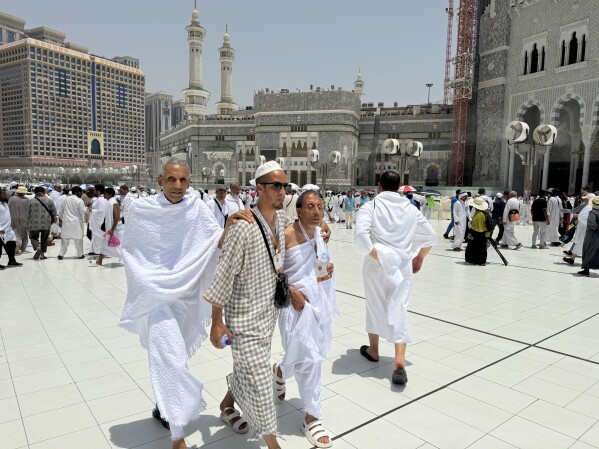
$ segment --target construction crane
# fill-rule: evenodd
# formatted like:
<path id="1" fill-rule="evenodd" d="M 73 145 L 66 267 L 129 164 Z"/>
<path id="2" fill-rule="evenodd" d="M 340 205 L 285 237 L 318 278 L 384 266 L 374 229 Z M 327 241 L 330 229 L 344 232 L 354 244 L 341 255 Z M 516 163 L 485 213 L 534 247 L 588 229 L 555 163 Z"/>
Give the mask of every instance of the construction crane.
<path id="1" fill-rule="evenodd" d="M 448 105 L 450 100 L 451 84 L 450 73 L 452 58 L 451 49 L 452 51 L 453 28 L 454 6 L 454 0 L 448 0 L 449 2 L 448 8 L 446 8 L 446 12 L 448 16 L 447 37 L 446 54 L 445 67 L 444 90 L 444 104 Z"/>
<path id="2" fill-rule="evenodd" d="M 449 83 L 453 90 L 453 111 L 452 136 L 450 158 L 449 184 L 453 186 L 463 186 L 466 154 L 466 142 L 468 126 L 468 117 L 469 101 L 472 97 L 474 72 L 474 57 L 477 21 L 476 14 L 478 0 L 460 0 L 458 11 L 458 26 L 457 45 L 455 59 L 455 73 L 453 81 Z M 449 0 L 449 6 L 453 11 L 453 0 Z M 450 53 L 451 51 L 451 42 L 447 43 Z M 448 38 L 452 34 L 448 31 Z"/>

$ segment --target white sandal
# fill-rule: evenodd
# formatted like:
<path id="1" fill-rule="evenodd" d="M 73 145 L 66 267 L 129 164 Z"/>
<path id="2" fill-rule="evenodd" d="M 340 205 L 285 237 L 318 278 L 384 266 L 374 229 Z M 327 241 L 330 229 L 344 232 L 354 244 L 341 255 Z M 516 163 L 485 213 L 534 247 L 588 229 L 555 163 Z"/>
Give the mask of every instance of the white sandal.
<path id="1" fill-rule="evenodd" d="M 232 407 L 225 407 L 222 411 L 220 416 L 221 420 L 227 424 L 233 431 L 239 434 L 244 434 L 249 430 L 249 426 L 246 420 L 241 416 L 239 412 Z M 230 421 L 238 417 L 240 418 L 232 424 Z M 247 424 L 245 428 L 241 429 L 240 428 L 243 424 Z M 232 412 L 228 414 L 226 412 L 232 409 Z"/>
<path id="2" fill-rule="evenodd" d="M 276 400 L 280 402 L 282 401 L 279 397 L 280 396 L 284 396 L 286 392 L 285 380 L 278 376 L 279 365 L 275 363 L 273 366 L 273 389 Z M 283 400 L 286 399 L 283 397 Z"/>
<path id="3" fill-rule="evenodd" d="M 306 423 L 304 419 L 300 428 L 308 440 L 314 447 L 319 448 L 330 448 L 333 444 L 332 439 L 327 430 L 325 429 L 320 420 L 316 420 L 310 423 Z M 329 441 L 328 443 L 322 443 L 317 440 L 324 437 L 328 437 Z"/>

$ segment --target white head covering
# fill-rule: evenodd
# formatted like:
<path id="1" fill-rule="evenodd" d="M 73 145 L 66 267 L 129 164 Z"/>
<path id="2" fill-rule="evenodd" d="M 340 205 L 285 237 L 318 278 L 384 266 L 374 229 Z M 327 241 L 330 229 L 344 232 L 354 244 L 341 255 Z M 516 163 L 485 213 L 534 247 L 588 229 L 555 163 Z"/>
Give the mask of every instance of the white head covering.
<path id="1" fill-rule="evenodd" d="M 503 194 L 499 192 L 496 194 L 497 199 L 498 198 L 503 198 Z"/>
<path id="2" fill-rule="evenodd" d="M 467 192 L 463 192 L 459 194 L 458 198 L 460 198 L 460 199 L 464 197 L 467 197 Z"/>
<path id="3" fill-rule="evenodd" d="M 255 175 L 255 179 L 257 179 L 271 172 L 279 170 L 282 170 L 281 166 L 275 161 L 268 161 L 257 168 Z"/>

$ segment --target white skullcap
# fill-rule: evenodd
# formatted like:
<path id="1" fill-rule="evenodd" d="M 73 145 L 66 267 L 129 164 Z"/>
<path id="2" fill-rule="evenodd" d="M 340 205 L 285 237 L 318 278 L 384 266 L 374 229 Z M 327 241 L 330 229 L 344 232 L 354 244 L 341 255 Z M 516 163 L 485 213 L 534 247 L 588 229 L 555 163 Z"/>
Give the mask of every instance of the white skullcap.
<path id="1" fill-rule="evenodd" d="M 281 166 L 275 161 L 268 161 L 257 168 L 255 175 L 255 179 L 257 179 L 265 175 L 274 171 L 281 170 L 282 170 Z"/>
<path id="2" fill-rule="evenodd" d="M 458 198 L 467 197 L 467 192 L 463 192 L 459 194 Z"/>
<path id="3" fill-rule="evenodd" d="M 499 192 L 496 194 L 497 199 L 498 198 L 502 198 L 503 196 L 503 194 Z"/>

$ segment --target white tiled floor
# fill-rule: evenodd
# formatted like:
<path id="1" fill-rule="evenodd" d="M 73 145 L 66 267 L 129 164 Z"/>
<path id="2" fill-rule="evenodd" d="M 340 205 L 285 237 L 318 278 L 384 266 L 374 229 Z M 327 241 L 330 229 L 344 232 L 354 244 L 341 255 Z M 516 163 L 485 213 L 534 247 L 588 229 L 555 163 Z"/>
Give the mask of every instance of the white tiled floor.
<path id="1" fill-rule="evenodd" d="M 409 385 L 399 388 L 390 384 L 393 347 L 385 342 L 381 347 L 381 362 L 374 364 L 361 357 L 357 349 L 368 341 L 363 330 L 364 312 L 361 260 L 354 247 L 351 232 L 336 224 L 331 247 L 336 260 L 338 300 L 341 313 L 334 326 L 335 340 L 323 366 L 323 420 L 335 438 L 334 447 L 340 449 L 467 448 L 476 449 L 599 448 L 599 327 L 598 274 L 583 279 L 573 275 L 578 269 L 561 263 L 562 249 L 530 250 L 530 229 L 518 226 L 517 233 L 525 245 L 518 251 L 504 250 L 511 265 L 504 267 L 491 249 L 487 267 L 467 266 L 442 237 L 426 261 L 422 272 L 416 276 L 410 319 L 415 342 L 408 348 Z M 58 247 L 53 246 L 46 261 L 33 261 L 31 252 L 20 257 L 25 267 L 0 272 L 0 449 L 52 449 L 77 446 L 92 449 L 126 448 L 161 449 L 170 447 L 169 433 L 150 416 L 153 398 L 145 353 L 135 337 L 116 327 L 126 290 L 123 267 L 112 260 L 105 269 L 92 268 L 87 260 L 79 261 L 70 254 L 60 263 L 56 258 Z M 213 449 L 257 448 L 261 445 L 235 434 L 218 419 L 218 405 L 227 388 L 223 377 L 231 371 L 230 352 L 205 345 L 190 362 L 191 369 L 204 383 L 208 408 L 188 429 L 188 444 Z M 276 406 L 280 432 L 285 435 L 284 448 L 310 448 L 298 428 L 302 417 L 296 382 L 290 381 L 286 401 Z M 273 359 L 281 360 L 280 336 L 273 338 Z M 448 222 L 432 222 L 439 232 Z"/>

